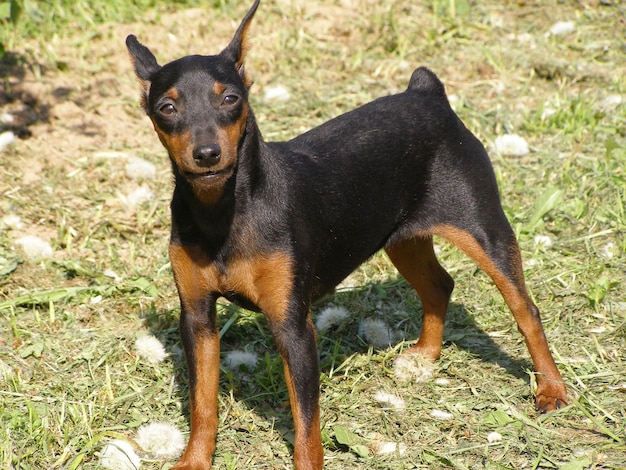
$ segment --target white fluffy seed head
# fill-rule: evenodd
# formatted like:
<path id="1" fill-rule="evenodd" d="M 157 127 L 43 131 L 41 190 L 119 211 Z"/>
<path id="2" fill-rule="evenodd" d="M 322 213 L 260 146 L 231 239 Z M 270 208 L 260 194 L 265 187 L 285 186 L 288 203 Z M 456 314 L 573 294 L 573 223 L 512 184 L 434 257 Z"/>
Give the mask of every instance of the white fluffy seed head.
<path id="1" fill-rule="evenodd" d="M 381 455 L 385 455 L 397 453 L 402 456 L 406 451 L 406 444 L 402 443 L 391 442 L 383 441 L 376 441 L 372 443 L 372 449 L 376 454 Z"/>
<path id="2" fill-rule="evenodd" d="M 440 410 L 435 409 L 431 411 L 430 416 L 436 419 L 442 420 L 444 421 L 452 419 L 453 415 L 451 413 Z"/>
<path id="3" fill-rule="evenodd" d="M 375 393 L 373 398 L 382 405 L 399 411 L 404 410 L 406 406 L 405 402 L 402 398 L 387 392 L 380 390 Z"/>
<path id="4" fill-rule="evenodd" d="M 552 245 L 552 241 L 550 237 L 545 235 L 539 235 L 535 236 L 533 241 L 536 246 L 539 246 L 548 247 Z"/>
<path id="5" fill-rule="evenodd" d="M 181 431 L 174 425 L 167 423 L 152 423 L 140 427 L 137 433 L 137 442 L 148 455 L 153 458 L 170 460 L 178 458 L 182 453 L 185 447 L 185 440 Z"/>
<path id="6" fill-rule="evenodd" d="M 420 383 L 425 382 L 431 378 L 435 369 L 433 361 L 417 353 L 409 354 L 405 353 L 397 358 L 394 365 L 394 374 L 397 379 L 403 382 L 407 382 Z"/>
<path id="7" fill-rule="evenodd" d="M 151 189 L 145 185 L 142 185 L 132 191 L 124 197 L 122 197 L 123 201 L 129 208 L 134 209 L 143 204 L 151 201 L 155 199 L 155 195 Z"/>
<path id="8" fill-rule="evenodd" d="M 168 356 L 163 345 L 157 338 L 151 335 L 147 335 L 139 338 L 135 341 L 135 348 L 138 356 L 142 359 L 151 364 L 157 364 L 163 361 Z"/>
<path id="9" fill-rule="evenodd" d="M 346 309 L 342 307 L 329 306 L 320 312 L 317 316 L 316 322 L 316 326 L 317 330 L 321 332 L 329 329 L 334 326 L 338 325 L 346 320 L 350 317 L 350 312 Z"/>
<path id="10" fill-rule="evenodd" d="M 388 327 L 383 320 L 374 318 L 368 318 L 361 321 L 359 329 L 359 334 L 365 338 L 371 346 L 380 347 L 386 347 L 395 342 L 400 335 L 398 332 Z"/>
<path id="11" fill-rule="evenodd" d="M 265 101 L 288 101 L 291 97 L 288 89 L 282 85 L 269 85 L 265 87 L 264 96 Z"/>
<path id="12" fill-rule="evenodd" d="M 224 364 L 226 367 L 234 372 L 240 372 L 244 367 L 246 372 L 251 372 L 257 367 L 258 357 L 256 354 L 242 350 L 233 350 L 226 354 L 224 358 Z"/>
<path id="13" fill-rule="evenodd" d="M 136 157 L 130 157 L 126 166 L 126 173 L 129 178 L 134 179 L 153 180 L 156 176 L 156 170 L 155 166 L 151 163 L 143 159 Z"/>
<path id="14" fill-rule="evenodd" d="M 514 134 L 504 134 L 496 138 L 494 142 L 494 148 L 495 152 L 501 155 L 514 156 L 520 157 L 529 154 L 529 147 L 525 139 L 518 135 Z"/>
<path id="15" fill-rule="evenodd" d="M 26 235 L 16 240 L 15 243 L 20 246 L 26 257 L 32 260 L 39 260 L 52 257 L 53 253 L 53 249 L 49 243 L 39 237 L 32 235 Z"/>
<path id="16" fill-rule="evenodd" d="M 100 453 L 100 463 L 103 468 L 114 470 L 138 470 L 141 464 L 141 459 L 136 453 L 133 447 L 129 442 L 119 439 L 114 439 L 105 444 Z"/>

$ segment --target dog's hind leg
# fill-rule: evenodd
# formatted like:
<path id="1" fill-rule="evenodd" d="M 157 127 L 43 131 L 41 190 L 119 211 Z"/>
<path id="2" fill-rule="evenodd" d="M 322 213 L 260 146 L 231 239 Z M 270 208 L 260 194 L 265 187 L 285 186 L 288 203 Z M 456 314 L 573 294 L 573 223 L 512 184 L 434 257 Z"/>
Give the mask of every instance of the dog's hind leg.
<path id="1" fill-rule="evenodd" d="M 450 296 L 454 287 L 454 282 L 437 260 L 434 252 L 432 236 L 417 236 L 398 242 L 384 248 L 389 257 L 402 276 L 411 284 L 418 294 L 421 300 L 424 314 L 422 331 L 418 343 L 406 352 L 411 353 L 419 353 L 428 359 L 435 360 L 440 356 L 444 326 Z"/>
<path id="2" fill-rule="evenodd" d="M 542 412 L 560 408 L 567 403 L 567 395 L 565 385 L 553 359 L 544 333 L 538 309 L 531 300 L 525 284 L 519 248 L 513 232 L 503 213 L 497 210 L 488 217 L 475 217 L 471 224 L 443 224 L 433 227 L 430 233 L 440 236 L 450 241 L 471 257 L 493 280 L 510 309 L 525 340 L 537 374 L 536 408 Z"/>

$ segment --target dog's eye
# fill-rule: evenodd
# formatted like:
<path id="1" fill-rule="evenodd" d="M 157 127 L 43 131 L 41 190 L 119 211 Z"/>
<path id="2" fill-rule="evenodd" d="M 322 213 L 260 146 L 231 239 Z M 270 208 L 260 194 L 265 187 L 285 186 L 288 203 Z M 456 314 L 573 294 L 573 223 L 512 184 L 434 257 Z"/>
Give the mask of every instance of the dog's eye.
<path id="1" fill-rule="evenodd" d="M 236 103 L 239 99 L 239 97 L 235 95 L 228 95 L 224 97 L 223 102 L 224 105 L 232 105 Z"/>
<path id="2" fill-rule="evenodd" d="M 159 112 L 162 114 L 167 115 L 171 115 L 177 112 L 177 111 L 174 105 L 170 103 L 166 103 L 168 104 L 165 104 L 159 108 Z"/>

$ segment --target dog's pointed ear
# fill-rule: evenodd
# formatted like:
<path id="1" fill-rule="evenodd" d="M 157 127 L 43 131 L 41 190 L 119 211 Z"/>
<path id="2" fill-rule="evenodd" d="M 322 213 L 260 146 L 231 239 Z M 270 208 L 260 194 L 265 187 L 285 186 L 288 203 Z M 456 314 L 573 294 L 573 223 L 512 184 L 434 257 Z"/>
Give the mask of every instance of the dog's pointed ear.
<path id="1" fill-rule="evenodd" d="M 245 75 L 244 68 L 244 61 L 247 50 L 247 33 L 253 17 L 259 5 L 260 0 L 255 0 L 252 6 L 243 19 L 230 43 L 221 53 L 221 55 L 234 63 L 239 73 L 248 88 L 250 84 Z"/>
<path id="2" fill-rule="evenodd" d="M 126 39 L 126 45 L 128 50 L 137 76 L 142 87 L 141 103 L 143 108 L 147 110 L 147 100 L 150 87 L 151 76 L 161 68 L 152 52 L 145 46 L 140 43 L 134 35 L 129 35 Z"/>

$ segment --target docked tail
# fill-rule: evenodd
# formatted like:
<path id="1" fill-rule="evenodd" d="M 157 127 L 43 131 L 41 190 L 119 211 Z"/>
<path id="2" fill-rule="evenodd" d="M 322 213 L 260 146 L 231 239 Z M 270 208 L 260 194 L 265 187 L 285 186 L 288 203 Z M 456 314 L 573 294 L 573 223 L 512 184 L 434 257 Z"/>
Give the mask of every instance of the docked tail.
<path id="1" fill-rule="evenodd" d="M 410 91 L 414 91 L 434 95 L 438 95 L 444 97 L 446 97 L 444 85 L 432 71 L 425 67 L 422 66 L 415 69 L 410 79 L 408 89 Z"/>

